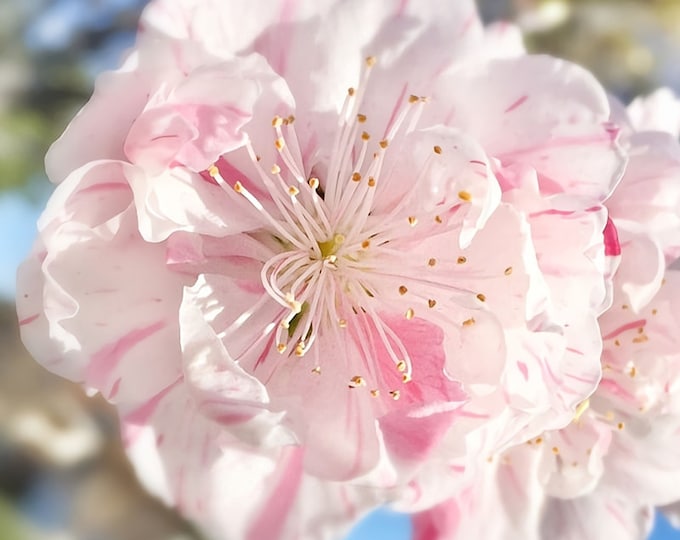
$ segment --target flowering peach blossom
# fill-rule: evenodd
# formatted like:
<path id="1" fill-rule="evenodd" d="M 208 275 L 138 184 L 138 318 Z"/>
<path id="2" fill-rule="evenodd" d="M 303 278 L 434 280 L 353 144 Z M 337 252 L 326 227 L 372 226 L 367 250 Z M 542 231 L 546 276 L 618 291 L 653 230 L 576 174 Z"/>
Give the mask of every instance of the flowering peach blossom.
<path id="1" fill-rule="evenodd" d="M 356 1 L 290 2 L 274 10 L 269 3 L 157 0 L 145 12 L 137 45 L 118 71 L 103 75 L 93 96 L 47 155 L 48 174 L 59 184 L 39 224 L 40 240 L 19 273 L 18 307 L 24 341 L 37 359 L 50 369 L 104 395 L 119 408 L 130 455 L 149 488 L 202 524 L 213 536 L 229 538 L 321 538 L 383 501 L 410 500 L 414 510 L 448 498 L 494 453 L 536 432 L 563 427 L 598 384 L 602 346 L 597 317 L 608 305 L 610 229 L 603 204 L 619 180 L 625 160 L 605 92 L 585 69 L 547 57 L 524 55 L 511 26 L 483 30 L 471 1 L 451 5 Z M 277 508 L 277 527 L 263 522 L 263 507 Z M 232 503 L 244 510 L 237 518 L 222 513 Z M 253 485 L 251 491 L 237 491 L 234 482 Z"/>
<path id="2" fill-rule="evenodd" d="M 522 538 L 595 539 L 611 533 L 617 538 L 644 539 L 651 527 L 654 506 L 667 506 L 670 514 L 680 498 L 680 459 L 676 450 L 680 441 L 680 343 L 676 334 L 680 318 L 680 274 L 666 265 L 677 256 L 680 240 L 678 197 L 680 193 L 680 147 L 676 133 L 648 130 L 649 122 L 637 124 L 636 116 L 646 118 L 660 117 L 658 93 L 648 100 L 636 100 L 629 118 L 618 118 L 624 134 L 622 142 L 630 151 L 630 162 L 620 185 L 606 203 L 612 226 L 619 232 L 621 263 L 613 277 L 613 306 L 599 318 L 604 347 L 602 354 L 603 376 L 595 393 L 579 405 L 571 423 L 562 429 L 541 433 L 499 455 L 489 456 L 489 465 L 478 478 L 455 498 L 416 517 L 416 538 L 466 538 L 479 535 L 489 538 Z M 497 517 L 491 525 L 482 518 L 493 511 Z"/>

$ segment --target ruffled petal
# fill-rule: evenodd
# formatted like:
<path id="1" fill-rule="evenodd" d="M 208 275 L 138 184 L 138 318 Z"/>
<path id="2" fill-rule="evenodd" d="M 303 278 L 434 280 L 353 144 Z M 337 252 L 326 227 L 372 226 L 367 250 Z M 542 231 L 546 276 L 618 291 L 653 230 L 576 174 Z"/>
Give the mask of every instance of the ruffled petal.
<path id="1" fill-rule="evenodd" d="M 125 164 L 105 162 L 82 168 L 61 185 L 53 203 L 64 203 L 63 208 L 50 204 L 41 221 L 41 240 L 33 257 L 25 265 L 31 270 L 20 272 L 18 287 L 18 308 L 23 338 L 38 360 L 57 373 L 85 384 L 124 407 L 144 401 L 179 377 L 179 330 L 176 316 L 184 278 L 165 269 L 165 252 L 161 246 L 149 246 L 138 235 L 132 208 L 121 210 L 123 200 L 131 201 L 131 195 L 124 182 Z M 145 365 L 144 376 L 139 376 L 139 365 Z M 49 340 L 44 332 L 45 326 L 49 329 Z"/>
<path id="2" fill-rule="evenodd" d="M 516 59 L 502 59 L 467 65 L 449 73 L 433 98 L 450 104 L 447 122 L 474 137 L 491 157 L 497 158 L 503 167 L 514 165 L 530 166 L 537 170 L 541 192 L 548 194 L 564 192 L 603 200 L 612 190 L 620 178 L 625 161 L 616 142 L 617 130 L 608 124 L 609 105 L 605 94 L 592 75 L 578 66 L 544 56 L 526 56 Z"/>
<path id="3" fill-rule="evenodd" d="M 261 223 L 249 207 L 233 193 L 231 189 L 227 192 L 217 185 L 207 182 L 203 177 L 184 168 L 176 168 L 157 176 L 151 176 L 138 169 L 127 176 L 135 198 L 135 207 L 141 235 L 147 242 L 162 242 L 175 232 L 181 231 L 220 237 L 235 234 L 258 227 Z"/>
<path id="4" fill-rule="evenodd" d="M 197 522 L 209 538 L 241 538 L 245 540 L 333 540 L 346 531 L 353 522 L 379 502 L 377 492 L 319 481 L 304 474 L 302 466 L 304 450 L 298 447 L 291 447 L 265 452 L 242 446 L 219 426 L 198 413 L 194 403 L 180 385 L 162 396 L 144 418 L 128 417 L 124 426 L 125 441 L 128 453 L 144 486 L 167 503 L 176 506 L 186 515 Z"/>
<path id="5" fill-rule="evenodd" d="M 630 159 L 623 179 L 607 203 L 611 215 L 618 227 L 622 227 L 639 234 L 647 234 L 660 246 L 669 262 L 680 255 L 680 242 L 677 232 L 680 228 L 680 184 L 676 180 L 680 173 L 680 145 L 677 138 L 663 133 L 642 132 L 631 135 L 627 143 L 630 147 Z"/>
<path id="6" fill-rule="evenodd" d="M 125 159 L 123 144 L 130 126 L 143 107 L 147 97 L 147 87 L 140 83 L 136 73 L 139 63 L 138 54 L 131 54 L 119 70 L 102 74 L 97 80 L 94 93 L 86 105 L 71 122 L 59 139 L 52 144 L 45 158 L 45 166 L 48 177 L 52 182 L 61 183 L 72 171 L 89 162 L 100 159 Z M 102 136 L 102 119 L 106 119 L 106 136 Z M 112 101 L 116 103 L 114 115 L 111 106 Z"/>
<path id="7" fill-rule="evenodd" d="M 230 357 L 221 340 L 211 325 L 220 310 L 215 307 L 215 292 L 204 276 L 200 276 L 197 282 L 191 287 L 186 288 L 180 309 L 180 323 L 184 378 L 200 413 L 226 427 L 241 440 L 256 445 L 273 445 L 292 444 L 296 442 L 294 435 L 281 426 L 282 414 L 271 413 L 268 409 L 269 399 L 266 387 L 257 379 L 245 371 Z M 243 333 L 249 332 L 246 328 L 240 328 Z"/>

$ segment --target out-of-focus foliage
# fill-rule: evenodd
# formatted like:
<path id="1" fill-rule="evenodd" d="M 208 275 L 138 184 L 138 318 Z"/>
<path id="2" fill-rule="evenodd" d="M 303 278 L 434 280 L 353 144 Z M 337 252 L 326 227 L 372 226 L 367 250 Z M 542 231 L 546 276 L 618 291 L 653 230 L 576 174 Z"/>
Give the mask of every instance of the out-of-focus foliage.
<path id="1" fill-rule="evenodd" d="M 91 94 L 94 75 L 103 67 L 115 65 L 126 43 L 131 43 L 139 12 L 144 0 L 0 0 L 0 113 L 0 189 L 23 186 L 32 178 L 43 173 L 43 157 L 49 145 L 63 129 L 68 120 Z"/>
<path id="2" fill-rule="evenodd" d="M 517 20 L 526 33 L 528 49 L 569 59 L 587 67 L 594 72 L 607 89 L 625 101 L 664 85 L 680 90 L 680 70 L 676 69 L 680 53 L 680 2 L 676 0 L 514 0 L 510 2 L 501 0 L 479 0 L 483 14 L 489 19 L 507 18 Z"/>

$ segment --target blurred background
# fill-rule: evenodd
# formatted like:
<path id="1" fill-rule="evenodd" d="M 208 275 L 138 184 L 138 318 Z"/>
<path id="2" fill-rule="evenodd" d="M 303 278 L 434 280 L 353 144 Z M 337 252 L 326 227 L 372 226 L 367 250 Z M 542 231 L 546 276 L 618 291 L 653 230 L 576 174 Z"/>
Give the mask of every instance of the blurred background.
<path id="1" fill-rule="evenodd" d="M 137 19 L 144 0 L 0 0 L 0 503 L 0 540 L 197 540 L 201 537 L 175 514 L 142 493 L 121 451 L 115 415 L 100 398 L 87 398 L 79 388 L 50 375 L 32 361 L 19 342 L 13 303 L 15 268 L 27 253 L 35 235 L 35 222 L 51 190 L 43 171 L 43 157 L 48 147 L 90 95 L 97 73 L 116 67 L 125 49 L 133 44 Z M 528 48 L 573 60 L 591 69 L 610 91 L 626 102 L 663 84 L 680 92 L 680 0 L 478 0 L 484 20 L 514 20 L 526 31 Z M 379 511 L 357 526 L 350 540 L 408 540 L 411 532 L 408 518 Z M 660 517 L 651 538 L 658 540 L 680 539 L 680 531 L 675 531 Z"/>

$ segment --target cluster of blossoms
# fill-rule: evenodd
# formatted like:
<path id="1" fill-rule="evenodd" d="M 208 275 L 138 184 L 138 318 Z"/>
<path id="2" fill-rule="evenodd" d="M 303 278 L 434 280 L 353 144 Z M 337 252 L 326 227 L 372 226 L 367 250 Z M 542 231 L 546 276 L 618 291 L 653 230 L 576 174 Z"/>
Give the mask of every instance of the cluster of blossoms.
<path id="1" fill-rule="evenodd" d="M 23 339 L 34 357 L 49 369 L 103 395 L 118 408 L 128 454 L 147 488 L 194 520 L 214 539 L 336 539 L 361 516 L 382 503 L 412 513 L 418 540 L 466 538 L 601 538 L 604 531 L 617 531 L 616 538 L 643 538 L 656 507 L 680 500 L 680 277 L 668 267 L 680 253 L 680 103 L 666 91 L 624 108 L 612 100 L 585 69 L 553 58 L 526 54 L 517 31 L 509 25 L 481 26 L 473 2 L 344 1 L 153 0 L 143 14 L 137 43 L 119 70 L 101 76 L 93 97 L 47 154 L 47 172 L 57 187 L 40 221 L 37 246 L 18 272 L 18 306 Z"/>

